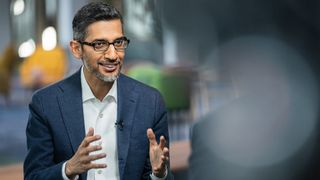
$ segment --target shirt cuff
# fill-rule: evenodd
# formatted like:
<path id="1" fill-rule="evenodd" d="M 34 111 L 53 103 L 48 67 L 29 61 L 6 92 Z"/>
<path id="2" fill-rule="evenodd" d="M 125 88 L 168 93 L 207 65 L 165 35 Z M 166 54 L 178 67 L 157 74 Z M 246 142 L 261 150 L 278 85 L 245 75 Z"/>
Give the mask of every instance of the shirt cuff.
<path id="1" fill-rule="evenodd" d="M 65 171 L 66 162 L 64 162 L 62 166 L 62 174 L 63 180 L 72 180 L 70 179 L 68 178 Z M 79 175 L 77 175 L 73 180 L 78 180 L 79 179 Z"/>
<path id="2" fill-rule="evenodd" d="M 167 176 L 167 170 L 166 168 L 165 175 L 165 176 L 161 178 L 160 178 L 156 176 L 152 173 L 153 174 L 150 174 L 151 179 L 154 180 L 165 180 Z"/>

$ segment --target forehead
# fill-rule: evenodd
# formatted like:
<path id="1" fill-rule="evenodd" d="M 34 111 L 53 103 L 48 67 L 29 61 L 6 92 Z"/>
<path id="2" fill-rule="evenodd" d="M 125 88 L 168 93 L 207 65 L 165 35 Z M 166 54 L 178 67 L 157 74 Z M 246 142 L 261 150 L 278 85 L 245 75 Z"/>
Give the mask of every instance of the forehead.
<path id="1" fill-rule="evenodd" d="M 86 40 L 90 40 L 103 39 L 109 41 L 111 41 L 118 38 L 123 36 L 122 24 L 120 20 L 118 19 L 114 19 L 116 20 L 111 20 L 105 21 L 107 20 L 99 21 L 95 22 L 89 25 L 87 28 L 86 36 Z"/>

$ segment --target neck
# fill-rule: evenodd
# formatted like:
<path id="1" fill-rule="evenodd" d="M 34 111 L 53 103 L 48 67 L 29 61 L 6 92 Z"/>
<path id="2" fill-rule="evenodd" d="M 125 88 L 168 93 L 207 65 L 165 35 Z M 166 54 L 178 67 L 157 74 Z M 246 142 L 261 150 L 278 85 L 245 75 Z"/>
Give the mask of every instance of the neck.
<path id="1" fill-rule="evenodd" d="M 103 99 L 108 93 L 112 87 L 112 86 L 114 82 L 105 82 L 100 80 L 96 82 L 92 82 L 88 81 L 89 86 L 95 97 L 101 101 L 103 100 Z"/>
<path id="2" fill-rule="evenodd" d="M 101 101 L 103 100 L 103 99 L 108 93 L 112 87 L 114 83 L 115 82 L 106 82 L 97 78 L 98 77 L 87 75 L 84 71 L 85 78 L 91 90 L 95 97 Z"/>

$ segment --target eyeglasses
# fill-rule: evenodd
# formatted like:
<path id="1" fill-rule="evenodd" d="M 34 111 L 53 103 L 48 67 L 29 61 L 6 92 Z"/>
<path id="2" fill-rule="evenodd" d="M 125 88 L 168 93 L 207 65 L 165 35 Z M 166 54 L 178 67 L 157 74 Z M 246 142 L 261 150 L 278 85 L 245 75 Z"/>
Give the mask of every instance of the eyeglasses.
<path id="1" fill-rule="evenodd" d="M 114 47 L 116 51 L 124 51 L 127 47 L 130 41 L 130 40 L 125 37 L 122 37 L 117 39 L 112 42 L 110 42 L 103 40 L 97 40 L 92 42 L 78 41 L 79 43 L 83 45 L 87 45 L 93 47 L 93 49 L 97 52 L 103 52 L 107 51 L 110 45 L 112 44 Z"/>

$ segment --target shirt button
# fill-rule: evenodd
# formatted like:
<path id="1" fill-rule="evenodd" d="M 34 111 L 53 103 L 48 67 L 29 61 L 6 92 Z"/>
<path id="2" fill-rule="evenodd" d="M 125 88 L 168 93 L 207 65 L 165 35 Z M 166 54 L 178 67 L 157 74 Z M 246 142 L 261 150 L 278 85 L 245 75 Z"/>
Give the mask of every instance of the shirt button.
<path id="1" fill-rule="evenodd" d="M 103 116 L 103 114 L 99 114 L 99 118 L 102 118 Z"/>
<path id="2" fill-rule="evenodd" d="M 97 172 L 98 174 L 102 174 L 102 170 L 98 170 Z"/>

